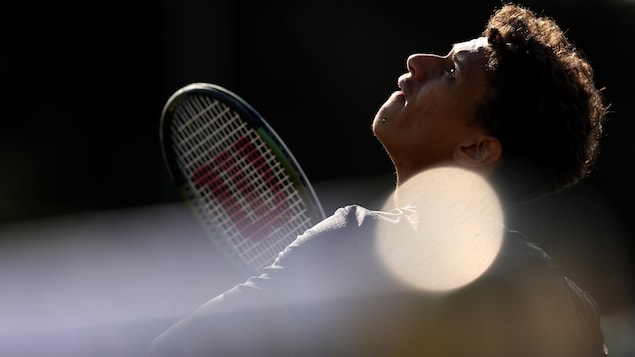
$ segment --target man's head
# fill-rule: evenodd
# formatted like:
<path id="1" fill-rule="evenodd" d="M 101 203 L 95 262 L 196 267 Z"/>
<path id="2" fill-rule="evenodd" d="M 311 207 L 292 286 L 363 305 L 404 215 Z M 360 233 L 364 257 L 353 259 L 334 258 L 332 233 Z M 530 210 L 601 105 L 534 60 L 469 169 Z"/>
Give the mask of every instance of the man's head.
<path id="1" fill-rule="evenodd" d="M 373 123 L 373 130 L 388 152 L 396 167 L 399 181 L 403 182 L 423 170 L 435 166 L 452 162 L 481 171 L 493 167 L 500 157 L 500 144 L 476 120 L 476 112 L 489 95 L 490 89 L 487 67 L 489 62 L 489 47 L 486 37 L 455 44 L 446 56 L 427 54 L 416 54 L 409 57 L 406 64 L 408 71 L 398 79 L 399 88 L 379 110 Z"/>
<path id="2" fill-rule="evenodd" d="M 560 190 L 577 182 L 587 174 L 595 160 L 606 110 L 599 91 L 595 87 L 591 66 L 569 42 L 560 28 L 551 19 L 537 16 L 531 11 L 516 5 L 506 4 L 491 16 L 481 38 L 456 44 L 446 56 L 419 54 L 408 57 L 408 72 L 399 78 L 400 91 L 395 92 L 379 110 L 373 123 L 373 130 L 386 149 L 395 164 L 400 182 L 406 180 L 420 171 L 439 165 L 456 165 L 480 172 L 489 177 L 508 202 L 525 199 Z"/>

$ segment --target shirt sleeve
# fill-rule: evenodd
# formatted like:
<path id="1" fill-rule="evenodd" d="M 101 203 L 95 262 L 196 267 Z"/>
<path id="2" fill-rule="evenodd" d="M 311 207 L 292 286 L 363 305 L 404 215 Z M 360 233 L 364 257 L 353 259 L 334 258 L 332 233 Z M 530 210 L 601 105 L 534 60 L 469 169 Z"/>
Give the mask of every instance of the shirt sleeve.
<path id="1" fill-rule="evenodd" d="M 305 352 L 316 329 L 308 326 L 316 326 L 315 319 L 328 320 L 324 315 L 333 314 L 338 310 L 330 302 L 356 294 L 361 294 L 369 276 L 376 274 L 375 262 L 371 255 L 372 247 L 368 240 L 373 221 L 377 219 L 398 219 L 389 215 L 375 213 L 359 206 L 349 206 L 338 209 L 335 213 L 301 235 L 281 253 L 274 263 L 265 269 L 262 275 L 251 277 L 245 282 L 237 285 L 211 300 L 189 316 L 176 323 L 152 342 L 148 355 L 157 356 L 297 356 L 299 347 Z"/>

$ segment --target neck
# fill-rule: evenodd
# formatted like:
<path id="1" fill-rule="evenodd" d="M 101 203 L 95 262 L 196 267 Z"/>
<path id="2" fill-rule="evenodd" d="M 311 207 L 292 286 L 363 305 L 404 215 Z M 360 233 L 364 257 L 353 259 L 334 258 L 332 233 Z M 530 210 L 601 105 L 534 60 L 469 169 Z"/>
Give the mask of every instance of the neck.
<path id="1" fill-rule="evenodd" d="M 395 187 L 396 185 L 393 195 L 393 203 L 395 207 L 400 207 L 399 195 L 400 189 L 407 180 L 414 176 L 413 174 L 409 174 L 407 175 L 399 172 L 398 170 L 396 173 L 396 182 Z"/>
<path id="2" fill-rule="evenodd" d="M 427 168 L 421 171 L 405 170 L 396 170 L 396 185 L 392 200 L 395 207 L 401 207 L 409 203 L 410 197 L 413 193 L 413 189 L 417 191 L 434 189 L 434 187 L 441 186 L 447 188 L 447 180 L 453 181 L 454 176 L 447 176 L 447 174 L 438 174 L 444 171 L 443 168 L 452 168 L 471 173 L 474 178 L 480 176 L 492 188 L 493 170 L 489 167 L 474 169 L 469 169 L 454 165 L 439 165 L 441 166 Z M 462 190 L 461 183 L 457 181 L 457 186 L 454 190 Z M 501 201 L 504 201 L 504 197 L 500 197 Z M 460 175 L 456 177 L 462 177 L 465 175 Z M 421 177 L 427 177 L 424 179 Z"/>

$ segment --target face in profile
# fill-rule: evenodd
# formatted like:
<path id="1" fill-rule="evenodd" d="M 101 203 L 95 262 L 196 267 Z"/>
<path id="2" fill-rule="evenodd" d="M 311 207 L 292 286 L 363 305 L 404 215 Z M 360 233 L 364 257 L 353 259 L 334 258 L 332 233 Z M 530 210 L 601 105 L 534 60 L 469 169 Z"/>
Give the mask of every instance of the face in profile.
<path id="1" fill-rule="evenodd" d="M 489 88 L 487 72 L 488 55 L 492 52 L 486 38 L 482 37 L 465 42 L 455 44 L 447 55 L 417 54 L 410 56 L 407 60 L 407 72 L 398 78 L 399 90 L 393 93 L 379 110 L 373 122 L 373 131 L 384 146 L 398 169 L 417 172 L 432 166 L 454 161 L 453 154 L 457 146 L 472 139 L 476 135 L 486 135 L 485 131 L 479 126 L 474 124 L 476 110 L 487 95 Z"/>

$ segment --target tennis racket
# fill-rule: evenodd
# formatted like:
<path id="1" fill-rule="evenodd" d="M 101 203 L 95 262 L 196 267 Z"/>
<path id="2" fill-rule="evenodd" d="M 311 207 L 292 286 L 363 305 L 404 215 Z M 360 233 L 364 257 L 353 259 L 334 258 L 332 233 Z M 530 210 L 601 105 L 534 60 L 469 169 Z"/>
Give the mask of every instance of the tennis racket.
<path id="1" fill-rule="evenodd" d="M 205 83 L 192 83 L 178 90 L 170 97 L 164 107 L 161 118 L 160 136 L 163 156 L 169 172 L 179 191 L 208 235 L 232 260 L 236 260 L 252 271 L 257 273 L 272 263 L 280 252 L 300 234 L 324 218 L 322 207 L 307 177 L 285 144 L 259 113 L 240 97 L 221 86 Z"/>

